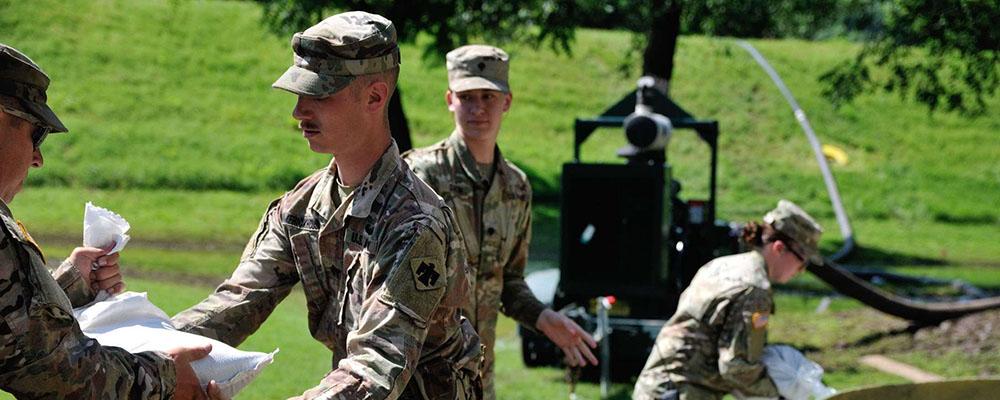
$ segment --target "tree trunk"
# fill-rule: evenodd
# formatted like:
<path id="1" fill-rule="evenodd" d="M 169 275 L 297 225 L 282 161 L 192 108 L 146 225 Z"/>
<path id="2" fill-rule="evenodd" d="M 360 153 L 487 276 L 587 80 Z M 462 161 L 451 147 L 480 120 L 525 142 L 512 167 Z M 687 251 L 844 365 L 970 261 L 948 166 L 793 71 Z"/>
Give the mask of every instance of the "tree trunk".
<path id="1" fill-rule="evenodd" d="M 397 145 L 400 152 L 404 152 L 412 148 L 411 134 L 402 104 L 401 83 L 397 82 L 396 90 L 390 100 L 388 112 L 389 123 L 391 134 Z M 371 11 L 385 16 L 392 21 L 399 36 L 398 42 L 403 43 L 402 35 L 406 35 L 407 27 L 403 25 L 407 19 L 405 14 L 407 11 L 407 7 L 413 7 L 407 2 L 389 2 L 389 8 L 373 10 Z"/>
<path id="2" fill-rule="evenodd" d="M 653 19 L 648 42 L 643 57 L 643 75 L 651 75 L 669 82 L 672 76 L 673 60 L 675 54 L 677 40 L 679 33 L 681 9 L 680 0 L 651 0 L 653 4 Z"/>
<path id="3" fill-rule="evenodd" d="M 401 98 L 401 91 L 397 85 L 395 92 L 391 98 L 389 104 L 388 115 L 391 134 L 393 138 L 396 142 L 400 152 L 407 151 L 413 147 L 410 137 L 410 132 L 404 110 L 403 110 Z"/>

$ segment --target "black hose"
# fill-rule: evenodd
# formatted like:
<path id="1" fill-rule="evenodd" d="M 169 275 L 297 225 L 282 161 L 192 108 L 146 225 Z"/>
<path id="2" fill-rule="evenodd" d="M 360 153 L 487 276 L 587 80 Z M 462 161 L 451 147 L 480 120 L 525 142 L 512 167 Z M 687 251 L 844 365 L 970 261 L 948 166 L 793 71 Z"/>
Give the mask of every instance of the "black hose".
<path id="1" fill-rule="evenodd" d="M 826 260 L 823 265 L 809 265 L 808 270 L 828 284 L 836 291 L 842 294 L 856 299 L 867 305 L 884 313 L 915 322 L 931 324 L 986 310 L 1000 308 L 1000 297 L 995 297 L 971 300 L 946 302 L 921 302 L 902 297 L 882 290 L 866 282 L 830 260 Z"/>

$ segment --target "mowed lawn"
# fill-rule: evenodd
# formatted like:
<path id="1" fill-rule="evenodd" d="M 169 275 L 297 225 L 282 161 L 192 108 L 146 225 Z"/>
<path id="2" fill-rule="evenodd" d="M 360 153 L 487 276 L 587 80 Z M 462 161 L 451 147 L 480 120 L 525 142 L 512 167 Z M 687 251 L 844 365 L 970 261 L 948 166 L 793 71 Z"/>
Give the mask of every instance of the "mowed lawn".
<path id="1" fill-rule="evenodd" d="M 171 314 L 199 301 L 231 272 L 268 202 L 313 170 L 326 166 L 328 157 L 310 153 L 290 116 L 295 97 L 269 87 L 291 62 L 288 38 L 271 35 L 260 22 L 260 9 L 250 2 L 141 0 L 0 1 L 0 42 L 23 49 L 53 77 L 49 101 L 73 132 L 49 137 L 44 146 L 45 167 L 34 171 L 11 208 L 38 238 L 49 257 L 60 257 L 81 241 L 83 204 L 89 200 L 123 214 L 132 224 L 133 240 L 121 258 L 131 291 L 149 291 L 152 300 Z M 861 248 L 851 265 L 964 281 L 1000 293 L 1000 112 L 972 117 L 946 113 L 927 114 L 926 109 L 888 94 L 862 96 L 857 103 L 836 110 L 820 97 L 819 73 L 857 52 L 859 45 L 843 41 L 754 40 L 753 44 L 768 58 L 794 92 L 823 142 L 845 149 L 849 162 L 832 166 Z M 794 200 L 820 219 L 827 231 L 820 246 L 829 254 L 842 244 L 814 157 L 780 93 L 750 58 L 728 38 L 681 37 L 670 95 L 696 117 L 720 121 L 719 218 L 739 222 L 758 218 L 781 198 Z M 505 46 L 512 55 L 511 83 L 516 96 L 499 141 L 505 155 L 529 174 L 537 200 L 530 270 L 555 267 L 558 259 L 558 185 L 561 164 L 572 158 L 572 118 L 594 116 L 633 89 L 639 68 L 623 59 L 629 33 L 580 30 L 571 56 L 521 45 Z M 855 301 L 839 297 L 814 278 L 804 276 L 777 290 L 779 311 L 771 327 L 771 340 L 803 347 L 828 370 L 826 382 L 839 389 L 902 381 L 856 363 L 861 354 L 884 353 L 946 377 L 974 376 L 1000 363 L 996 355 L 939 354 L 887 345 L 893 338 L 868 343 L 864 339 L 905 327 L 906 322 L 868 310 Z M 242 348 L 259 352 L 281 348 L 274 364 L 239 398 L 270 399 L 296 395 L 319 380 L 330 368 L 330 353 L 308 335 L 303 297 L 295 292 Z M 452 122 L 442 102 L 447 79 L 442 61 L 422 57 L 424 37 L 404 47 L 400 87 L 417 146 L 433 143 L 451 132 Z M 499 325 L 497 382 L 500 399 L 564 399 L 568 394 L 561 369 L 524 369 L 514 323 L 504 318 Z M 691 132 L 677 131 L 667 153 L 685 198 L 704 197 L 707 186 L 707 151 Z M 582 148 L 586 161 L 617 162 L 613 151 L 624 143 L 621 130 L 604 129 Z M 599 398 L 596 384 L 579 385 L 581 399 Z M 613 398 L 629 398 L 630 384 L 613 386 Z M 825 295 L 834 299 L 827 313 L 814 312 Z M 989 98 L 990 111 L 1000 109 L 997 98 Z"/>
<path id="2" fill-rule="evenodd" d="M 878 350 L 877 344 L 833 350 L 831 346 L 861 341 L 867 336 L 905 326 L 904 322 L 862 309 L 854 300 L 834 299 L 829 312 L 818 315 L 813 312 L 820 300 L 780 294 L 776 300 L 781 313 L 772 324 L 770 337 L 772 341 L 796 345 L 801 347 L 824 346 L 822 350 L 810 352 L 810 357 L 825 363 L 828 371 L 824 379 L 829 386 L 842 390 L 866 385 L 902 383 L 903 379 L 889 375 L 855 364 L 855 357 Z M 239 399 L 274 399 L 294 396 L 315 384 L 329 370 L 331 353 L 308 335 L 304 296 L 296 290 L 277 309 L 259 331 L 239 347 L 244 350 L 269 352 L 280 348 L 273 364 L 267 367 L 259 377 L 239 395 Z M 565 372 L 554 368 L 525 368 L 521 360 L 520 342 L 514 321 L 502 316 L 498 329 L 497 354 L 497 396 L 502 399 L 547 399 L 566 398 L 569 388 L 564 380 Z M 182 284 L 139 278 L 128 278 L 129 290 L 149 293 L 150 299 L 171 315 L 201 300 L 212 290 L 212 286 L 186 283 Z M 968 376 L 970 370 L 931 362 L 940 355 L 917 351 L 906 353 L 908 361 L 947 378 Z M 600 391 L 598 385 L 584 382 L 576 387 L 580 399 L 598 399 Z M 612 399 L 630 398 L 631 384 L 613 384 L 611 389 Z M 981 355 L 979 363 L 1000 361 L 1000 356 Z M 879 324 L 885 327 L 877 331 L 863 329 Z M 0 398 L 14 398 L 7 394 L 0 392 Z"/>

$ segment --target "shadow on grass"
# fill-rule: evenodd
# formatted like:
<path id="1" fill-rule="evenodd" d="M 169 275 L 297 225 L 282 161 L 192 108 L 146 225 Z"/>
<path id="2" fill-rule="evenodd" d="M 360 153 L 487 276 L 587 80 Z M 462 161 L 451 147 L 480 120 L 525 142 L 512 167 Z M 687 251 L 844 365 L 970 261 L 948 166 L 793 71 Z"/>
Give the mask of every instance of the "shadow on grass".
<path id="1" fill-rule="evenodd" d="M 994 215 L 987 214 L 965 215 L 955 215 L 942 212 L 934 214 L 933 219 L 937 222 L 939 222 L 956 225 L 984 225 L 995 224 L 998 222 L 998 218 Z"/>
<path id="2" fill-rule="evenodd" d="M 905 327 L 891 330 L 874 332 L 864 336 L 852 342 L 836 346 L 839 349 L 852 349 L 866 347 L 877 343 L 884 339 L 904 335 L 912 335 L 921 328 L 928 325 L 912 324 Z M 814 351 L 821 351 L 822 349 L 815 348 Z M 807 351 L 802 352 L 807 353 Z"/>
<path id="3" fill-rule="evenodd" d="M 866 267 L 870 266 L 891 265 L 932 266 L 937 266 L 948 265 L 947 261 L 941 259 L 918 256 L 895 251 L 882 249 L 871 246 L 867 246 L 862 243 L 856 246 L 853 252 L 848 255 L 845 259 L 839 261 L 840 264 L 848 264 Z M 828 246 L 824 246 L 823 252 L 829 254 L 842 247 L 843 241 L 835 241 Z"/>

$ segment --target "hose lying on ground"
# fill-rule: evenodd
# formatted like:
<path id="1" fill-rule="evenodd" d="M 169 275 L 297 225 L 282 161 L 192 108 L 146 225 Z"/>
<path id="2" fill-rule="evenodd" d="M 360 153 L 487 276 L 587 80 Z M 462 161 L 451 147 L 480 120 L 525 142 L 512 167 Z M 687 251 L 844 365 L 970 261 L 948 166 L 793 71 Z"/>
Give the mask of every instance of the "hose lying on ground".
<path id="1" fill-rule="evenodd" d="M 919 302 L 889 293 L 879 289 L 834 263 L 844 258 L 855 250 L 855 238 L 840 197 L 836 182 L 822 152 L 820 143 L 803 111 L 788 88 L 777 73 L 760 53 L 747 41 L 736 41 L 738 45 L 746 50 L 771 78 L 788 102 L 808 139 L 819 164 L 844 242 L 843 246 L 826 260 L 826 264 L 818 266 L 811 265 L 808 270 L 833 287 L 837 292 L 856 299 L 867 305 L 885 313 L 916 322 L 928 324 L 1000 307 L 1000 297 L 951 302 Z"/>
<path id="2" fill-rule="evenodd" d="M 1000 297 L 994 297 L 971 300 L 948 302 L 922 302 L 909 299 L 881 290 L 856 276 L 830 260 L 826 260 L 823 265 L 809 265 L 808 270 L 842 294 L 854 298 L 871 307 L 888 314 L 916 322 L 930 324 L 963 316 L 969 314 L 992 309 L 1000 308 Z"/>

